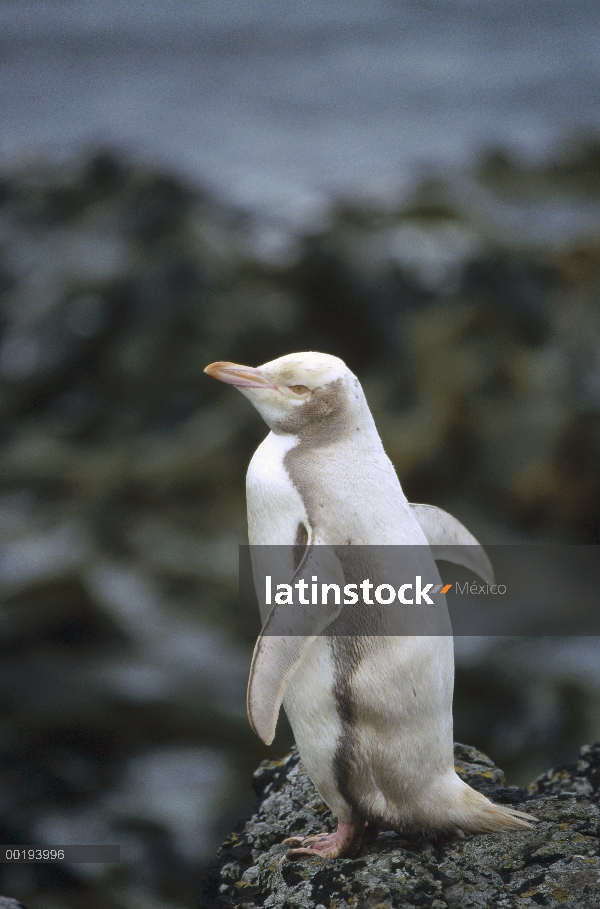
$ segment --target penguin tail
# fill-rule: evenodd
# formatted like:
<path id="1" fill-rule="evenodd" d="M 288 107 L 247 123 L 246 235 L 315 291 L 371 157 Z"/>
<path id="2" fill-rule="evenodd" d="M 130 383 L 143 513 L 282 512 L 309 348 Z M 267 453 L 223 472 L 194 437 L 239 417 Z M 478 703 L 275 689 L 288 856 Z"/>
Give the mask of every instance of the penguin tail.
<path id="1" fill-rule="evenodd" d="M 496 804 L 460 780 L 461 785 L 456 793 L 456 797 L 450 811 L 450 815 L 453 822 L 466 833 L 494 833 L 520 829 L 531 829 L 537 819 L 523 812 L 501 805 Z"/>

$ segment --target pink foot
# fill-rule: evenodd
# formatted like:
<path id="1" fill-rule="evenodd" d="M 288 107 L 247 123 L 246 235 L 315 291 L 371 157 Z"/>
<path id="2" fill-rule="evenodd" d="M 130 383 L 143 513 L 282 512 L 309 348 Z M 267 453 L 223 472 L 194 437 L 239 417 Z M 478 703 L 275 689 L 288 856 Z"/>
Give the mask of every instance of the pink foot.
<path id="1" fill-rule="evenodd" d="M 302 846 L 288 851 L 285 857 L 290 860 L 302 856 L 318 856 L 324 858 L 336 858 L 346 856 L 353 856 L 359 853 L 362 844 L 365 831 L 365 822 L 355 824 L 338 821 L 337 830 L 333 833 L 322 833 L 302 839 Z M 291 841 L 297 841 L 301 838 L 291 838 Z"/>

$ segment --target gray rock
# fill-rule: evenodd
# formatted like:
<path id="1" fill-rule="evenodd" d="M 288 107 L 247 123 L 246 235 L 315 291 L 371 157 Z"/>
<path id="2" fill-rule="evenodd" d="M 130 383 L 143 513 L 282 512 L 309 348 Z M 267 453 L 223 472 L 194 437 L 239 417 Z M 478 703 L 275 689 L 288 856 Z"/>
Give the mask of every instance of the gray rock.
<path id="1" fill-rule="evenodd" d="M 600 745 L 583 747 L 576 765 L 562 767 L 544 774 L 527 789 L 504 786 L 504 775 L 487 756 L 472 747 L 455 744 L 455 758 L 458 775 L 498 803 L 519 804 L 539 821 L 531 830 L 492 835 L 432 838 L 427 836 L 384 832 L 355 859 L 282 861 L 286 848 L 281 841 L 291 834 L 307 835 L 333 827 L 333 818 L 311 784 L 295 749 L 283 760 L 262 762 L 253 779 L 261 802 L 255 814 L 227 838 L 206 876 L 198 909 L 253 909 L 259 907 L 294 909 L 353 909 L 358 906 L 373 909 L 409 909 L 428 906 L 432 909 L 523 909 L 544 906 L 559 909 L 589 909 L 600 904 L 599 809 L 597 799 L 600 786 Z"/>

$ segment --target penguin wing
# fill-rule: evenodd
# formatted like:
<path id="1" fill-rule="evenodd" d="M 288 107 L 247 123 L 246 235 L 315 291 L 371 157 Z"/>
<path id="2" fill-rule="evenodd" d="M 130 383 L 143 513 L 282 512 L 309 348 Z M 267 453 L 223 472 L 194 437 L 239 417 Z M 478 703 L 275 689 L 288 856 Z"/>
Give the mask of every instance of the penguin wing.
<path id="1" fill-rule="evenodd" d="M 301 604 L 275 604 L 268 616 L 255 646 L 250 672 L 247 696 L 247 708 L 250 724 L 259 737 L 268 745 L 273 741 L 280 707 L 291 678 L 313 642 L 338 616 L 342 608 L 341 602 L 344 583 L 344 576 L 341 564 L 331 546 L 309 546 L 300 566 L 293 579 L 293 584 L 304 579 L 309 590 L 313 574 L 340 586 L 340 602 L 323 605 Z M 330 596 L 327 600 L 336 599 Z"/>
<path id="2" fill-rule="evenodd" d="M 494 571 L 486 552 L 473 535 L 455 518 L 445 511 L 435 506 L 411 503 L 411 508 L 426 537 L 435 560 L 446 560 L 466 567 L 478 575 L 490 585 L 494 585 Z"/>

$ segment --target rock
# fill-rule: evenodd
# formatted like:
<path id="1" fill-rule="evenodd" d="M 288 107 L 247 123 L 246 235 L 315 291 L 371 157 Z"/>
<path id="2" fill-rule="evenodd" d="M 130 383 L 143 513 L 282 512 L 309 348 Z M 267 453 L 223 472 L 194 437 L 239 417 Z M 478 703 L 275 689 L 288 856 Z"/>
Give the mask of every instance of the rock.
<path id="1" fill-rule="evenodd" d="M 198 909 L 253 909 L 260 906 L 304 909 L 366 907 L 381 909 L 428 907 L 435 909 L 473 909 L 546 906 L 564 909 L 586 909 L 600 903 L 599 810 L 597 798 L 600 787 L 600 744 L 583 747 L 577 764 L 560 767 L 541 776 L 527 789 L 505 786 L 504 775 L 487 756 L 472 747 L 456 743 L 455 750 L 456 769 L 462 779 L 500 804 L 516 804 L 539 821 L 531 830 L 495 835 L 434 838 L 418 834 L 408 836 L 389 831 L 379 833 L 378 839 L 355 859 L 282 861 L 286 848 L 281 841 L 290 834 L 308 835 L 333 826 L 333 818 L 315 790 L 302 767 L 296 748 L 284 760 L 263 762 L 253 777 L 260 805 L 249 821 L 240 824 L 224 843 L 205 878 Z"/>

